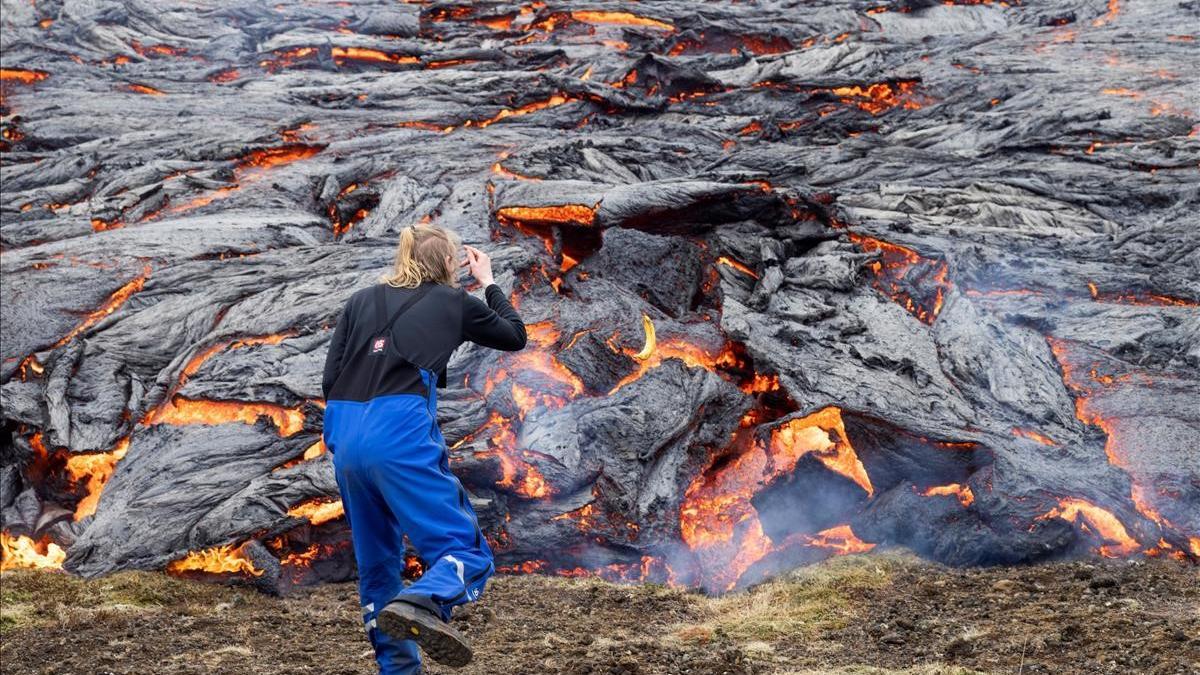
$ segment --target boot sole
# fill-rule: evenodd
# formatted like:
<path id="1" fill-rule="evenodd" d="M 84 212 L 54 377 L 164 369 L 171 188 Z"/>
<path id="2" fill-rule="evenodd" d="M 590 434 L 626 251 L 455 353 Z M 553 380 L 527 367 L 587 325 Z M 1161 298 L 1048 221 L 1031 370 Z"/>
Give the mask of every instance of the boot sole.
<path id="1" fill-rule="evenodd" d="M 377 616 L 379 629 L 393 638 L 413 640 L 436 662 L 453 667 L 462 667 L 472 660 L 472 650 L 464 637 L 455 629 L 428 612 L 404 602 L 396 601 L 387 605 Z"/>

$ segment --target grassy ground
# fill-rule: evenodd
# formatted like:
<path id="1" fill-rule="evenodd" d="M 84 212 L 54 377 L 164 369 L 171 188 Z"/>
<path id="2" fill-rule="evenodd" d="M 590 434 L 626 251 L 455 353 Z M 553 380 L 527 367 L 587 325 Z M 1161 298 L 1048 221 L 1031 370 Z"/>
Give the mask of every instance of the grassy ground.
<path id="1" fill-rule="evenodd" d="M 523 673 L 643 673 L 835 675 L 965 675 L 977 673 L 1200 673 L 1200 574 L 1195 567 L 1166 561 L 1068 563 L 1033 567 L 955 570 L 894 553 L 837 558 L 741 593 L 714 598 L 659 586 L 618 586 L 598 581 L 529 576 L 495 578 L 480 604 L 463 608 L 454 621 L 475 641 L 476 661 L 460 673 L 472 675 Z M 59 574 L 18 571 L 0 576 L 0 654 L 4 673 L 373 673 L 370 649 L 361 630 L 353 585 L 327 585 L 279 600 L 242 588 L 181 580 L 158 574 L 123 573 L 90 582 Z M 432 673 L 456 672 L 431 666 Z"/>

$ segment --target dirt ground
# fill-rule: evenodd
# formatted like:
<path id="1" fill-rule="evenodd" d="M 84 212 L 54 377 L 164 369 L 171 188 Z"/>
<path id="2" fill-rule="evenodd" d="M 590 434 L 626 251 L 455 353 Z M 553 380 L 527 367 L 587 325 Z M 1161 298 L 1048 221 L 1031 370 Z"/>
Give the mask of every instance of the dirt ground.
<path id="1" fill-rule="evenodd" d="M 476 661 L 461 671 L 430 667 L 435 674 L 615 673 L 917 675 L 985 673 L 1200 673 L 1200 570 L 1193 566 L 1162 560 L 1079 562 L 1019 568 L 949 569 L 894 552 L 834 559 L 744 592 L 716 598 L 659 586 L 620 586 L 599 581 L 532 576 L 494 578 L 482 602 L 461 612 L 454 620 L 475 641 Z M 249 589 L 183 580 L 151 573 L 123 573 L 87 582 L 58 573 L 11 571 L 0 576 L 0 669 L 5 673 L 245 673 L 374 673 L 369 646 L 361 630 L 354 585 L 329 585 L 274 599 Z"/>

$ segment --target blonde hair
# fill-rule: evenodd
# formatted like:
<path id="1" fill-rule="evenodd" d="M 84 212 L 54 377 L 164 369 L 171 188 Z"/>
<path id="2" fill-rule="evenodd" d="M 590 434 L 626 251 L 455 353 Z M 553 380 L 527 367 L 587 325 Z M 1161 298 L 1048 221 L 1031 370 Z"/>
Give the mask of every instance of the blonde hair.
<path id="1" fill-rule="evenodd" d="M 381 281 L 395 287 L 414 288 L 426 280 L 454 287 L 458 287 L 457 276 L 457 253 L 462 241 L 457 235 L 445 228 L 423 224 L 402 228 L 392 270 L 381 277 Z M 448 255 L 451 261 L 446 261 Z"/>

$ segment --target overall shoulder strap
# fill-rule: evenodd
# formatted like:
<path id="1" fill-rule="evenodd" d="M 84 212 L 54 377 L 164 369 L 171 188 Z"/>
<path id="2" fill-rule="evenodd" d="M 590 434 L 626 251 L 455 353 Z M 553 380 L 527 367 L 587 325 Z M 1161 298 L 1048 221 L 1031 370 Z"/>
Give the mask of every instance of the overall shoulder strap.
<path id="1" fill-rule="evenodd" d="M 353 353 L 367 345 L 376 337 L 385 331 L 403 314 L 428 293 L 432 286 L 420 286 L 403 302 L 401 306 L 386 319 L 383 323 L 379 325 L 352 349 L 346 353 Z M 373 290 L 376 315 L 382 317 L 386 310 L 386 291 L 383 284 L 378 284 Z"/>
<path id="2" fill-rule="evenodd" d="M 373 288 L 373 296 L 375 308 L 374 314 L 378 320 L 386 316 L 386 297 L 385 284 L 379 283 Z M 382 332 L 378 329 L 373 329 L 372 335 Z"/>
<path id="3" fill-rule="evenodd" d="M 395 321 L 422 298 L 432 287 L 432 285 L 424 285 L 418 287 L 401 305 L 400 307 L 387 318 L 385 322 L 374 334 L 378 334 L 388 330 Z M 378 315 L 383 316 L 384 301 L 383 284 L 380 284 L 376 296 L 377 307 L 379 308 Z"/>

